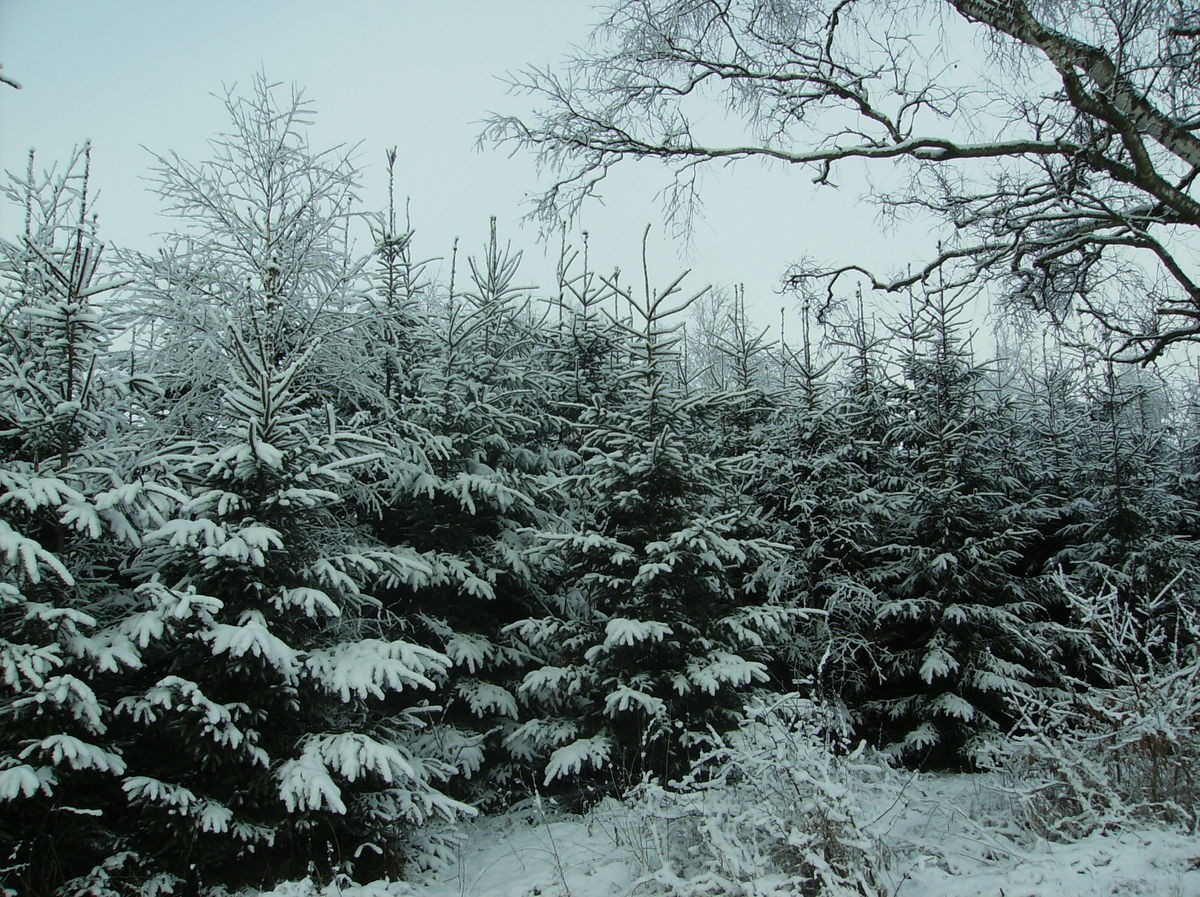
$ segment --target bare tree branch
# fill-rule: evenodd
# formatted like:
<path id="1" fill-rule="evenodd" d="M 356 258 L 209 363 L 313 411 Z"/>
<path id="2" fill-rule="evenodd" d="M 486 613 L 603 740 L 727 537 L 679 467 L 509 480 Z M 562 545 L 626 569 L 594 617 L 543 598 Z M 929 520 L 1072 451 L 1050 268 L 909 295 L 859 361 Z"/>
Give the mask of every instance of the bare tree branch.
<path id="1" fill-rule="evenodd" d="M 22 85 L 18 82 L 0 72 L 0 83 L 7 85 L 15 89 L 20 90 L 22 89 Z M 4 68 L 0 63 L 0 71 Z"/>
<path id="2" fill-rule="evenodd" d="M 659 159 L 671 173 L 670 211 L 687 216 L 696 206 L 697 172 L 705 165 L 755 159 L 808 168 L 815 183 L 829 185 L 841 163 L 854 159 L 903 165 L 910 176 L 907 189 L 873 197 L 887 212 L 918 208 L 947 222 L 936 255 L 914 275 L 892 278 L 871 274 L 862 259 L 789 275 L 825 278 L 829 290 L 853 273 L 877 289 L 895 290 L 941 271 L 949 283 L 999 286 L 1004 302 L 1044 310 L 1057 319 L 1077 308 L 1123 337 L 1125 356 L 1148 361 L 1174 342 L 1195 339 L 1195 330 L 1172 323 L 1200 309 L 1200 196 L 1200 58 L 1195 15 L 1136 0 L 798 0 L 620 0 L 599 30 L 594 50 L 573 60 L 563 73 L 536 69 L 513 80 L 513 89 L 531 95 L 536 110 L 527 117 L 494 117 L 481 139 L 533 151 L 553 177 L 536 210 L 550 221 L 574 213 L 626 159 Z M 744 129 L 743 139 L 706 136 L 696 112 L 721 101 Z M 968 40 L 975 34 L 988 39 L 990 57 L 980 70 Z"/>

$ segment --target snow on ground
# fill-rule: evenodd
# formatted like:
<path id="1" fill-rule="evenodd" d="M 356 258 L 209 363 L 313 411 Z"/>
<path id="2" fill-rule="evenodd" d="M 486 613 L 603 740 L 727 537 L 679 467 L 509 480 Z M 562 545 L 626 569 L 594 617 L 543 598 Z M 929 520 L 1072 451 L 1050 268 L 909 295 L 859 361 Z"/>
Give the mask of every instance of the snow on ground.
<path id="1" fill-rule="evenodd" d="M 1200 893 L 1200 840 L 1174 832 L 1147 829 L 1112 835 L 1094 835 L 1070 844 L 1042 844 L 1041 849 L 984 862 L 973 856 L 954 857 L 940 865 L 917 866 L 898 891 L 899 897 L 1075 897 L 1198 897 Z"/>
<path id="2" fill-rule="evenodd" d="M 901 845 L 889 864 L 889 885 L 896 897 L 1195 897 L 1200 897 L 1200 837 L 1145 825 L 1089 836 L 1074 842 L 1050 841 L 1020 830 L 1011 822 L 1013 814 L 1001 782 L 989 775 L 927 776 L 912 782 L 885 838 Z"/>
<path id="3" fill-rule="evenodd" d="M 1073 843 L 1051 842 L 1020 831 L 1004 820 L 1004 795 L 981 776 L 931 776 L 911 779 L 905 786 L 903 797 L 871 824 L 884 864 L 881 885 L 894 897 L 1200 897 L 1200 838 L 1145 826 L 1089 836 Z M 523 812 L 478 819 L 460 826 L 458 846 L 438 869 L 414 874 L 409 881 L 326 888 L 324 897 L 712 897 L 738 894 L 747 897 L 795 897 L 796 887 L 772 869 L 739 881 L 740 890 L 689 875 L 686 869 L 665 867 L 660 843 L 665 830 L 685 847 L 693 831 L 664 829 L 662 825 L 613 800 L 582 817 L 533 807 Z M 280 886 L 263 897 L 311 897 L 319 891 L 306 882 Z"/>

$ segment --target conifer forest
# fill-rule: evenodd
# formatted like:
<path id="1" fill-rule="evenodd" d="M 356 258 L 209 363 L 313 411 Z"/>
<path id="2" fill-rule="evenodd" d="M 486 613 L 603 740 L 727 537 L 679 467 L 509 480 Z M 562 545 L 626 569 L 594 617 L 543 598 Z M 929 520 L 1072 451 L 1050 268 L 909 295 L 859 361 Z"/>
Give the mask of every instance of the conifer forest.
<path id="1" fill-rule="evenodd" d="M 921 47 L 878 30 L 910 12 L 890 0 L 625 0 L 612 6 L 601 40 L 562 71 L 533 70 L 513 80 L 536 111 L 485 122 L 485 151 L 533 152 L 549 174 L 538 200 L 555 275 L 539 284 L 505 227 L 522 209 L 462 225 L 485 239 L 430 247 L 407 209 L 396 154 L 363 160 L 310 139 L 315 111 L 299 90 L 260 75 L 223 94 L 227 124 L 200 159 L 156 154 L 146 175 L 172 225 L 146 252 L 107 243 L 90 144 L 65 159 L 30 158 L 2 187 L 20 231 L 0 234 L 0 894 L 32 897 L 534 895 L 901 897 L 941 894 L 1200 894 L 1200 328 L 1200 12 L 1189 2 L 928 0 L 992 35 L 997 53 L 1043 60 L 1058 81 L 1011 100 L 1001 139 L 954 131 L 968 89 L 922 87 L 906 60 Z M 610 170 L 651 159 L 672 179 L 667 214 L 689 216 L 703 166 L 751 163 L 763 155 L 825 181 L 848 159 L 910 166 L 911 178 L 879 202 L 948 222 L 936 253 L 895 274 L 797 261 L 784 280 L 800 326 L 767 326 L 737 283 L 708 285 L 654 257 L 600 258 L 571 217 Z M 728 147 L 690 124 L 688 102 L 709 90 L 752 126 L 753 141 Z M 365 196 L 359 164 L 386 167 L 389 192 Z"/>

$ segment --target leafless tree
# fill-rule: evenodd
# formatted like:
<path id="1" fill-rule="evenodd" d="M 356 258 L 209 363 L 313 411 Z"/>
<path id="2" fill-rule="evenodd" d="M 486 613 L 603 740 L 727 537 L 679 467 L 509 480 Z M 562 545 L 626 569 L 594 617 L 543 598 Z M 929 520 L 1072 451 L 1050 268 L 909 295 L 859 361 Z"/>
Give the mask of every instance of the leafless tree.
<path id="1" fill-rule="evenodd" d="M 831 294 L 846 275 L 864 276 L 877 290 L 900 291 L 940 271 L 938 283 L 950 286 L 997 284 L 1010 307 L 1039 310 L 1060 319 L 1072 310 L 1092 316 L 1118 337 L 1122 358 L 1150 361 L 1175 342 L 1200 340 L 1200 11 L 1197 0 L 618 0 L 587 51 L 579 53 L 562 70 L 534 69 L 513 78 L 514 88 L 534 94 L 537 110 L 528 117 L 494 117 L 483 138 L 534 150 L 556 177 L 539 201 L 540 214 L 571 214 L 625 159 L 658 158 L 674 174 L 666 195 L 673 212 L 691 215 L 702 170 L 710 165 L 756 159 L 806 169 L 818 184 L 829 185 L 848 160 L 889 160 L 904 172 L 903 187 L 873 195 L 891 215 L 931 213 L 947 224 L 936 251 L 901 277 L 886 277 L 859 264 L 793 270 L 794 279 L 816 278 Z M 725 104 L 738 129 L 696 113 L 716 98 Z"/>

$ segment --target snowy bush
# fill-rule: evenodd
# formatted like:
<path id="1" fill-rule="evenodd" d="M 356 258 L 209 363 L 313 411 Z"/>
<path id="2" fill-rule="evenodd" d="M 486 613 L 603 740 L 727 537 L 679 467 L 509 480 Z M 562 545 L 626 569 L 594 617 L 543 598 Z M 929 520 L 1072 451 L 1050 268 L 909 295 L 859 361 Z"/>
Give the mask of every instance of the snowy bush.
<path id="1" fill-rule="evenodd" d="M 1060 576 L 1060 584 L 1087 640 L 1092 681 L 1070 680 L 1066 690 L 1024 703 L 1017 733 L 1012 740 L 995 744 L 984 759 L 1013 776 L 1026 823 L 1044 834 L 1072 838 L 1118 826 L 1137 818 L 1152 818 L 1194 830 L 1200 821 L 1200 792 L 1196 777 L 1200 754 L 1200 662 L 1195 648 L 1200 642 L 1200 617 L 1188 602 L 1172 599 L 1170 588 L 1133 608 L 1112 589 L 1087 598 L 1074 593 Z"/>
<path id="2" fill-rule="evenodd" d="M 679 895 L 799 894 L 826 897 L 883 894 L 884 857 L 871 822 L 881 817 L 876 808 L 894 803 L 901 790 L 899 780 L 885 759 L 860 746 L 851 750 L 834 732 L 830 712 L 794 694 L 750 714 L 744 725 L 720 738 L 689 775 L 670 787 L 648 782 L 634 789 L 623 806 L 611 801 L 597 810 L 597 818 L 612 828 L 615 840 L 634 849 L 646 880 Z"/>

